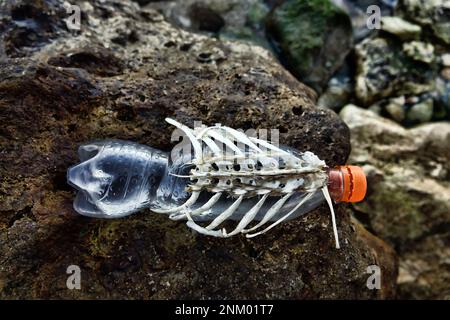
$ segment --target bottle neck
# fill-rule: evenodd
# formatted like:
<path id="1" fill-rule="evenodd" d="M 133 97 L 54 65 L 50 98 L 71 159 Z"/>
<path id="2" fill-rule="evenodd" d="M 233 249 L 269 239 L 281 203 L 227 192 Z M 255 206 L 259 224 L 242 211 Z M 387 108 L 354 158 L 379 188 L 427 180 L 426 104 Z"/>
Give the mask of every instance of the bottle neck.
<path id="1" fill-rule="evenodd" d="M 328 171 L 328 190 L 330 194 L 334 201 L 339 202 L 343 201 L 344 195 L 344 176 L 342 172 L 339 168 L 330 168 Z"/>

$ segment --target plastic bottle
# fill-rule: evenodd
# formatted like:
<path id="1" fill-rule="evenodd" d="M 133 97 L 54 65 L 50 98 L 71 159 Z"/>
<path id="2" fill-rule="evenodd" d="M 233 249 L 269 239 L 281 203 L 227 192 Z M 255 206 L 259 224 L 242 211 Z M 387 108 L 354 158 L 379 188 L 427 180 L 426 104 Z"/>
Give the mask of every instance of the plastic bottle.
<path id="1" fill-rule="evenodd" d="M 185 190 L 191 180 L 179 176 L 188 174 L 193 166 L 188 164 L 188 159 L 180 158 L 174 162 L 169 161 L 169 155 L 159 150 L 132 142 L 117 140 L 107 140 L 82 145 L 78 151 L 81 163 L 69 168 L 67 174 L 67 180 L 69 184 L 78 190 L 74 205 L 74 209 L 79 213 L 86 216 L 101 218 L 117 218 L 129 215 L 145 208 L 155 209 L 168 208 L 182 204 L 189 198 L 190 193 Z M 364 197 L 366 190 L 366 180 L 361 168 L 353 166 L 342 166 L 327 170 L 327 177 L 330 194 L 335 201 L 354 202 L 361 201 Z M 230 197 L 224 197 L 206 213 L 192 218 L 197 221 L 209 221 L 215 218 L 233 203 L 234 199 Z M 293 219 L 314 209 L 324 201 L 323 193 L 318 190 L 300 207 L 287 220 Z M 272 217 L 269 221 L 275 221 L 294 207 L 306 195 L 302 192 L 296 192 L 284 205 L 278 214 Z M 244 199 L 236 211 L 229 219 L 238 220 L 256 204 L 261 196 Z M 280 197 L 274 196 L 268 198 L 255 217 L 254 221 L 259 221 L 263 218 L 265 213 Z M 200 207 L 214 195 L 204 191 L 192 209 Z M 293 148 L 283 147 L 286 151 Z"/>
<path id="2" fill-rule="evenodd" d="M 265 233 L 277 225 L 313 210 L 325 199 L 329 207 L 336 247 L 340 248 L 336 219 L 331 197 L 338 201 L 361 201 L 366 193 L 366 179 L 361 169 L 354 166 L 344 166 L 332 169 L 328 168 L 325 162 L 309 151 L 301 152 L 285 146 L 277 146 L 265 140 L 249 136 L 235 129 L 218 124 L 209 127 L 199 126 L 192 129 L 170 118 L 165 118 L 168 122 L 183 132 L 190 141 L 179 150 L 173 149 L 170 157 L 165 153 L 149 147 L 125 141 L 113 140 L 91 143 L 80 147 L 79 152 L 81 163 L 68 169 L 67 181 L 79 191 L 74 203 L 75 210 L 81 214 L 94 217 L 113 218 L 122 217 L 148 207 L 154 212 L 168 214 L 172 220 L 187 219 L 186 225 L 202 234 L 219 237 L 228 237 L 243 233 L 249 238 Z M 230 232 L 220 226 L 227 220 L 238 220 L 236 227 Z M 202 221 L 210 221 L 206 226 L 198 225 Z"/>

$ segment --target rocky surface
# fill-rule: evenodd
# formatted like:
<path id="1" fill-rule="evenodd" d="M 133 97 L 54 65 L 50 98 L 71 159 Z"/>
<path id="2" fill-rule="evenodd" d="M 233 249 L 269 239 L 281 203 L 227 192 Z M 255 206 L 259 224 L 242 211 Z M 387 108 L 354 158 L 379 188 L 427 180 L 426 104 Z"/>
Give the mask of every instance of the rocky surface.
<path id="1" fill-rule="evenodd" d="M 398 41 L 400 39 L 384 36 L 365 39 L 355 47 L 357 69 L 355 79 L 355 91 L 356 101 L 362 106 L 371 109 L 404 125 L 409 126 L 432 121 L 444 120 L 450 118 L 450 105 L 448 101 L 449 92 L 448 85 L 448 76 L 440 54 L 446 50 L 440 45 L 435 46 L 429 42 L 416 40 Z M 392 100 L 398 105 L 392 113 Z"/>
<path id="2" fill-rule="evenodd" d="M 369 106 L 380 99 L 392 96 L 393 94 L 400 95 L 416 95 L 433 90 L 434 82 L 434 73 L 428 64 L 422 63 L 415 63 L 414 59 L 408 55 L 396 41 L 386 38 L 379 37 L 366 39 L 356 46 L 355 50 L 357 57 L 357 62 L 358 68 L 356 76 L 356 95 L 359 100 L 365 106 Z"/>
<path id="3" fill-rule="evenodd" d="M 271 233 L 251 240 L 241 237 L 224 240 L 200 236 L 183 224 L 147 211 L 119 220 L 96 220 L 77 215 L 71 207 L 75 192 L 66 183 L 66 168 L 77 162 L 76 149 L 79 144 L 93 139 L 114 138 L 128 139 L 166 150 L 171 148 L 170 137 L 172 130 L 163 120 L 168 115 L 192 126 L 194 119 L 212 124 L 217 122 L 239 128 L 279 128 L 281 141 L 299 149 L 313 151 L 331 166 L 344 163 L 350 151 L 348 128 L 332 111 L 314 108 L 315 94 L 285 71 L 266 50 L 245 43 L 222 41 L 183 31 L 169 24 L 154 10 L 140 8 L 136 2 L 112 1 L 73 2 L 81 6 L 82 18 L 81 31 L 68 30 L 62 21 L 66 14 L 61 1 L 22 1 L 10 0 L 1 2 L 2 17 L 1 44 L 4 54 L 0 66 L 0 240 L 0 298 L 161 298 L 227 298 L 394 298 L 397 272 L 395 254 L 390 247 L 352 220 L 346 205 L 337 205 L 339 231 L 343 250 L 335 250 L 328 209 L 324 205 L 303 218 L 282 225 Z M 382 268 L 382 290 L 368 290 L 366 267 L 374 264 Z M 81 267 L 81 290 L 68 290 L 66 268 L 74 264 Z"/>
<path id="4" fill-rule="evenodd" d="M 350 102 L 368 108 L 409 127 L 416 124 L 450 119 L 450 102 L 449 67 L 440 64 L 441 58 L 449 54 L 450 48 L 448 41 L 449 1 L 398 0 L 307 0 L 229 0 L 172 0 L 168 1 L 137 1 L 149 8 L 157 9 L 172 23 L 190 31 L 201 33 L 221 39 L 240 39 L 261 45 L 274 52 L 282 64 L 297 78 L 313 88 L 319 95 L 318 106 L 338 111 Z M 376 17 L 379 8 L 380 17 Z"/>
<path id="5" fill-rule="evenodd" d="M 350 59 L 348 59 L 335 74 L 329 81 L 325 90 L 318 99 L 317 103 L 319 107 L 331 109 L 337 111 L 341 109 L 345 106 L 354 94 L 354 81 L 353 77 L 351 64 Z"/>
<path id="6" fill-rule="evenodd" d="M 385 6 L 367 1 L 333 0 L 350 15 L 354 29 L 355 45 L 343 64 L 329 82 L 319 98 L 319 104 L 323 107 L 339 110 L 348 103 L 353 103 L 376 112 L 381 115 L 409 127 L 417 124 L 450 119 L 449 89 L 448 80 L 450 73 L 445 65 L 445 58 L 450 51 L 450 43 L 446 42 L 450 1 L 437 0 L 433 1 L 409 0 L 399 1 L 383 1 Z M 369 30 L 366 25 L 368 21 L 366 12 L 373 3 L 381 8 L 380 29 Z M 361 27 L 365 28 L 366 32 L 361 32 Z M 345 74 L 345 79 L 340 75 Z"/>
<path id="7" fill-rule="evenodd" d="M 277 42 L 281 52 L 282 58 L 288 69 L 302 81 L 314 88 L 317 92 L 321 93 L 330 78 L 338 69 L 351 49 L 353 37 L 351 20 L 347 14 L 328 0 L 316 0 L 312 1 L 300 0 L 291 0 L 285 2 L 273 10 L 267 18 L 267 30 L 270 36 Z"/>
<path id="8" fill-rule="evenodd" d="M 330 2 L 334 4 L 346 12 L 350 16 L 353 29 L 353 34 L 355 41 L 359 41 L 378 31 L 375 29 L 370 29 L 367 27 L 368 17 L 371 24 L 376 22 L 376 19 L 371 19 L 375 13 L 379 12 L 382 18 L 388 17 L 392 15 L 397 4 L 397 0 L 330 0 Z"/>
<path id="9" fill-rule="evenodd" d="M 404 40 L 418 39 L 423 29 L 418 25 L 409 22 L 399 17 L 393 16 L 382 16 L 381 19 L 381 30 L 392 34 Z"/>
<path id="10" fill-rule="evenodd" d="M 432 34 L 440 40 L 449 45 L 450 45 L 450 0 L 435 0 L 431 1 L 427 0 L 400 0 L 397 9 L 398 14 L 403 16 L 422 25 L 432 32 Z"/>
<path id="11" fill-rule="evenodd" d="M 221 39 L 237 39 L 249 41 L 260 45 L 269 48 L 270 46 L 264 34 L 264 21 L 266 16 L 270 9 L 269 6 L 265 0 L 204 0 L 200 1 L 196 0 L 173 0 L 171 1 L 164 1 L 150 2 L 146 7 L 155 9 L 162 13 L 170 22 L 184 29 L 195 32 L 210 34 Z"/>
<path id="12" fill-rule="evenodd" d="M 440 122 L 424 125 L 411 129 L 405 129 L 394 122 L 381 117 L 372 112 L 349 104 L 340 113 L 341 117 L 350 127 L 353 147 L 349 161 L 355 164 L 362 165 L 368 177 L 368 193 L 365 201 L 354 205 L 356 216 L 365 223 L 368 229 L 394 246 L 399 255 L 400 269 L 398 280 L 400 298 L 431 299 L 450 299 L 450 224 L 450 122 Z"/>

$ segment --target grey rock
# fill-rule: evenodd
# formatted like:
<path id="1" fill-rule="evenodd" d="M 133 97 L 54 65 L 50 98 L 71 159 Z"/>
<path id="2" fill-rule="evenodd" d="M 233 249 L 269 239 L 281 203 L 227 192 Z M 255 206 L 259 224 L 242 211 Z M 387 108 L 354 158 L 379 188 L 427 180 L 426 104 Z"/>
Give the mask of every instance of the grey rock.
<path id="1" fill-rule="evenodd" d="M 373 14 L 373 11 L 368 10 L 371 6 L 375 6 L 380 9 L 380 13 L 381 17 L 387 17 L 392 15 L 398 0 L 331 0 L 334 4 L 342 9 L 349 14 L 352 22 L 354 37 L 355 41 L 358 42 L 363 39 L 378 31 L 375 29 L 369 29 L 367 25 L 369 15 Z"/>
<path id="2" fill-rule="evenodd" d="M 401 123 L 405 118 L 405 111 L 404 107 L 405 103 L 405 96 L 389 99 L 389 103 L 384 107 L 391 117 L 393 119 L 397 122 Z"/>
<path id="3" fill-rule="evenodd" d="M 381 30 L 388 32 L 395 35 L 404 40 L 415 39 L 419 38 L 422 30 L 420 26 L 409 22 L 399 17 L 393 16 L 392 17 L 388 16 L 383 16 L 381 19 Z"/>
<path id="4" fill-rule="evenodd" d="M 446 53 L 441 56 L 441 61 L 442 65 L 446 67 L 450 67 L 450 53 Z"/>
<path id="5" fill-rule="evenodd" d="M 422 123 L 429 122 L 431 119 L 433 115 L 433 99 L 428 99 L 426 100 L 421 102 L 413 105 L 408 111 L 406 116 L 407 120 L 408 120 L 415 123 Z"/>
<path id="6" fill-rule="evenodd" d="M 331 78 L 324 93 L 318 98 L 317 104 L 319 107 L 328 108 L 336 111 L 340 109 L 347 104 L 354 89 L 354 85 L 350 76 L 351 75 L 344 71 Z"/>
<path id="7" fill-rule="evenodd" d="M 396 247 L 399 254 L 400 263 L 399 286 L 399 298 L 432 299 L 447 299 L 450 287 L 448 267 L 450 260 L 450 251 L 448 245 L 450 234 L 448 227 L 450 219 L 450 184 L 448 179 L 450 172 L 450 122 L 440 122 L 427 124 L 411 129 L 406 129 L 394 122 L 381 117 L 370 111 L 351 105 L 344 107 L 340 114 L 351 130 L 352 150 L 349 161 L 362 165 L 367 175 L 369 188 L 366 198 L 363 202 L 354 205 L 356 214 L 370 230 Z"/>
<path id="8" fill-rule="evenodd" d="M 424 62 L 425 63 L 430 64 L 435 61 L 434 48 L 432 44 L 419 41 L 413 41 L 409 42 L 403 43 L 403 50 L 406 55 L 416 61 Z"/>
<path id="9" fill-rule="evenodd" d="M 430 92 L 434 90 L 435 85 L 434 81 L 436 74 L 434 68 L 422 63 L 417 62 L 406 54 L 398 43 L 389 39 L 377 37 L 366 39 L 356 46 L 357 63 L 356 86 L 355 91 L 357 97 L 363 106 L 369 106 L 378 100 L 391 96 L 408 95 L 417 95 L 426 92 Z"/>
<path id="10" fill-rule="evenodd" d="M 429 28 L 433 32 L 435 36 L 439 38 L 447 44 L 450 44 L 450 0 L 399 0 L 398 13 L 407 19 L 413 21 Z"/>
<path id="11" fill-rule="evenodd" d="M 436 80 L 436 94 L 434 116 L 438 119 L 450 119 L 450 68 L 442 69 L 440 76 Z"/>

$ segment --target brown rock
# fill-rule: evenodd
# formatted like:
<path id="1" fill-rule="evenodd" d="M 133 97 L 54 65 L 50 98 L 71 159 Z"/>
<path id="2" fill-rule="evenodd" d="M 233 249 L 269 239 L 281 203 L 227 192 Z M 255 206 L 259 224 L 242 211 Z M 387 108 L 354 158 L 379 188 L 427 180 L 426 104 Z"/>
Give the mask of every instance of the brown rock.
<path id="1" fill-rule="evenodd" d="M 393 283 L 396 271 L 392 264 L 393 254 L 364 240 L 354 228 L 344 205 L 337 206 L 339 232 L 343 243 L 341 251 L 334 248 L 328 209 L 323 206 L 300 219 L 284 224 L 273 232 L 252 240 L 240 237 L 225 240 L 200 236 L 187 228 L 184 224 L 147 211 L 119 220 L 96 220 L 77 215 L 72 208 L 74 192 L 64 181 L 67 168 L 77 162 L 76 151 L 78 144 L 92 139 L 115 138 L 128 139 L 166 150 L 171 149 L 170 137 L 172 130 L 163 120 L 168 115 L 190 125 L 197 119 L 209 124 L 217 122 L 238 128 L 280 128 L 280 142 L 305 150 L 313 151 L 330 165 L 344 163 L 350 150 L 348 127 L 331 111 L 315 109 L 313 91 L 298 82 L 278 65 L 265 49 L 237 42 L 223 42 L 175 29 L 152 10 L 140 11 L 136 4 L 119 1 L 93 1 L 85 11 L 81 31 L 75 36 L 57 24 L 53 25 L 59 36 L 43 46 L 24 52 L 20 59 L 11 54 L 0 67 L 0 177 L 0 298 L 235 298 L 387 298 L 393 296 L 393 289 L 367 290 L 365 269 L 375 261 L 384 264 L 386 281 Z M 66 268 L 74 264 L 82 269 L 81 290 L 68 290 Z M 11 27 L 5 41 L 11 41 L 15 30 Z M 9 1 L 10 11 L 21 3 Z M 51 16 L 49 23 L 63 18 Z M 43 11 L 49 16 L 60 11 Z"/>

